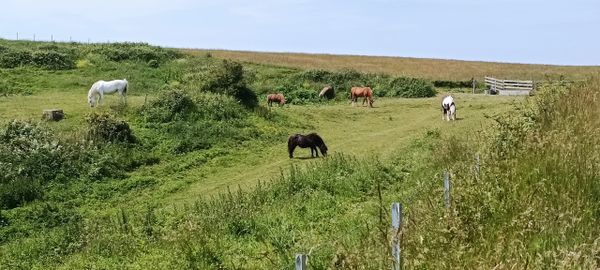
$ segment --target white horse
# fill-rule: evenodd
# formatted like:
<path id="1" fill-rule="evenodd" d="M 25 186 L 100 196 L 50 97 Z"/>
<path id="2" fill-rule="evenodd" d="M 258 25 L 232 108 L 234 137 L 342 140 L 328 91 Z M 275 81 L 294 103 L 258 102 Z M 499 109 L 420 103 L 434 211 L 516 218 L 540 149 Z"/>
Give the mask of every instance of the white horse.
<path id="1" fill-rule="evenodd" d="M 456 107 L 453 98 L 449 95 L 442 100 L 442 110 L 443 114 L 442 116 L 442 120 L 446 120 L 448 121 L 452 120 L 456 120 Z"/>
<path id="2" fill-rule="evenodd" d="M 105 94 L 110 94 L 118 92 L 121 96 L 126 102 L 126 95 L 128 87 L 128 81 L 125 79 L 119 80 L 105 81 L 101 80 L 94 83 L 90 89 L 88 93 L 88 102 L 91 107 L 93 107 L 102 102 Z M 99 99 L 97 101 L 95 96 L 98 95 Z"/>

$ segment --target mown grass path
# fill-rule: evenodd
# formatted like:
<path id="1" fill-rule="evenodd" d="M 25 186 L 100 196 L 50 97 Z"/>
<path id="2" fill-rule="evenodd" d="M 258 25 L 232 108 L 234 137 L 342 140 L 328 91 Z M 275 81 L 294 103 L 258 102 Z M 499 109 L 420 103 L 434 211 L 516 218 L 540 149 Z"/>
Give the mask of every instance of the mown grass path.
<path id="1" fill-rule="evenodd" d="M 296 131 L 300 133 L 316 132 L 323 137 L 330 150 L 330 154 L 341 153 L 355 156 L 384 158 L 394 152 L 399 151 L 413 139 L 423 135 L 428 130 L 436 129 L 442 133 L 456 134 L 458 136 L 469 136 L 473 131 L 491 122 L 484 116 L 507 110 L 515 98 L 464 94 L 457 96 L 458 112 L 458 120 L 454 122 L 442 121 L 439 107 L 440 97 L 424 99 L 378 99 L 373 109 L 341 103 L 333 105 L 295 106 L 276 108 L 288 116 L 313 124 L 314 129 Z M 227 190 L 227 186 L 235 190 L 239 186 L 243 188 L 252 186 L 261 181 L 267 181 L 288 170 L 291 165 L 302 165 L 320 161 L 317 159 L 310 159 L 310 150 L 297 148 L 294 160 L 287 157 L 287 141 L 280 141 L 261 149 L 245 149 L 225 158 L 216 160 L 206 166 L 192 168 L 172 177 L 192 179 L 191 184 L 165 197 L 163 202 L 170 203 L 192 202 L 199 197 L 210 195 Z"/>

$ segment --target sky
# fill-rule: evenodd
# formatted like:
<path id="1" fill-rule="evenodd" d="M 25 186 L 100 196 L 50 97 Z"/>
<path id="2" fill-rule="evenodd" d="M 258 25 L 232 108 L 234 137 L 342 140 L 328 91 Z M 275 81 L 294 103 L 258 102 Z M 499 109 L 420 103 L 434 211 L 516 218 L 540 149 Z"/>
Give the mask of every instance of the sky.
<path id="1" fill-rule="evenodd" d="M 206 1 L 200 0 L 92 0 L 88 1 L 52 0 L 2 0 L 0 4 L 0 38 L 9 39 L 27 39 L 48 40 L 94 42 L 139 41 L 161 46 L 212 49 L 391 56 L 567 65 L 600 65 L 600 0 L 374 0 L 370 1 L 284 0 L 243 1 L 239 0 Z"/>

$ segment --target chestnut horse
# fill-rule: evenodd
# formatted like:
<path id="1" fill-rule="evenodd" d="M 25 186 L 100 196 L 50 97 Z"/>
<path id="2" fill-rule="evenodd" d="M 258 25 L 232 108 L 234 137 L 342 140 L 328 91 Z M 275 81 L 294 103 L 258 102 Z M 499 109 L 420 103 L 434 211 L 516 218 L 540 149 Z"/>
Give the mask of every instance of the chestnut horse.
<path id="1" fill-rule="evenodd" d="M 293 155 L 294 149 L 298 146 L 304 148 L 311 147 L 311 157 L 314 157 L 315 153 L 317 158 L 319 156 L 317 148 L 318 147 L 323 155 L 326 156 L 328 149 L 323 140 L 320 136 L 315 133 L 311 133 L 307 135 L 295 134 L 289 137 L 288 142 L 288 149 L 289 157 L 293 159 Z"/>
<path id="2" fill-rule="evenodd" d="M 364 106 L 365 101 L 368 101 L 368 104 L 372 109 L 373 105 L 373 92 L 371 88 L 369 87 L 352 87 L 351 90 L 351 101 L 353 106 L 355 105 L 358 98 L 360 97 L 364 97 L 362 105 Z"/>
<path id="3" fill-rule="evenodd" d="M 267 100 L 268 106 L 272 106 L 272 103 L 275 102 L 279 103 L 280 106 L 283 106 L 285 103 L 285 98 L 283 94 L 279 93 L 275 94 L 270 94 L 267 96 Z"/>

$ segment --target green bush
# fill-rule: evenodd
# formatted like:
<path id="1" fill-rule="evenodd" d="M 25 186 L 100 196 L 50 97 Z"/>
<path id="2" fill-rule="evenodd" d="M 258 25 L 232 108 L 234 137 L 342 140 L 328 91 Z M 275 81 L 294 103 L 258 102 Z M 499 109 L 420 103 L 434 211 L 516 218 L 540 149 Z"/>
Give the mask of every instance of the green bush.
<path id="1" fill-rule="evenodd" d="M 75 68 L 75 60 L 74 56 L 54 51 L 44 51 L 42 50 L 33 52 L 31 61 L 34 66 L 46 69 L 53 70 L 62 70 L 71 69 Z"/>
<path id="2" fill-rule="evenodd" d="M 298 89 L 289 93 L 285 96 L 286 98 L 286 103 L 301 105 L 316 102 L 320 101 L 319 100 L 318 94 L 317 92 L 313 90 L 302 89 Z"/>
<path id="3" fill-rule="evenodd" d="M 155 100 L 144 106 L 142 113 L 145 117 L 147 122 L 153 122 L 164 123 L 179 120 L 187 119 L 190 115 L 196 111 L 196 106 L 188 93 L 182 90 L 169 90 L 161 92 Z"/>
<path id="4" fill-rule="evenodd" d="M 157 62 L 157 64 L 170 60 L 182 57 L 182 54 L 176 51 L 146 44 L 144 43 L 112 43 L 110 44 L 96 44 L 84 47 L 82 50 L 82 55 L 93 54 L 98 54 L 107 58 L 108 60 L 117 62 L 124 61 L 140 61 L 146 63 L 148 63 L 153 60 Z"/>
<path id="5" fill-rule="evenodd" d="M 127 122 L 117 119 L 109 113 L 96 113 L 94 112 L 85 117 L 88 124 L 87 139 L 94 141 L 103 142 L 133 143 L 137 141 Z"/>
<path id="6" fill-rule="evenodd" d="M 30 51 L 22 50 L 10 50 L 10 49 L 0 53 L 0 67 L 5 68 L 13 68 L 28 65 L 32 63 L 32 55 Z"/>
<path id="7" fill-rule="evenodd" d="M 385 96 L 396 97 L 414 98 L 431 97 L 435 96 L 436 92 L 432 84 L 424 80 L 420 79 L 404 77 L 397 77 L 390 80 L 383 88 L 386 90 L 380 91 L 379 95 L 385 94 Z"/>
<path id="8" fill-rule="evenodd" d="M 232 97 L 220 94 L 206 93 L 199 93 L 194 98 L 194 102 L 196 105 L 196 110 L 197 118 L 210 120 L 223 121 L 238 119 L 244 119 L 247 115 L 247 111 L 237 100 Z"/>
<path id="9" fill-rule="evenodd" d="M 448 88 L 470 88 L 474 85 L 471 84 L 474 83 L 470 80 L 466 81 L 460 81 L 440 80 L 435 80 L 431 82 L 435 87 Z"/>
<path id="10" fill-rule="evenodd" d="M 228 95 L 232 96 L 241 102 L 245 107 L 255 107 L 258 103 L 258 99 L 255 93 L 248 88 L 246 79 L 244 76 L 244 70 L 242 64 L 232 61 L 224 60 L 222 61 L 212 62 L 204 71 L 201 75 L 201 81 L 200 90 Z"/>
<path id="11" fill-rule="evenodd" d="M 47 129 L 35 123 L 25 122 L 15 120 L 7 124 L 0 132 L 0 199 L 2 208 L 12 208 L 22 203 L 39 198 L 43 193 L 42 186 L 51 181 L 62 181 L 70 177 L 76 177 L 81 172 L 85 170 L 85 164 L 88 159 L 86 152 L 80 150 L 79 146 L 65 144 L 55 139 L 53 134 Z"/>

